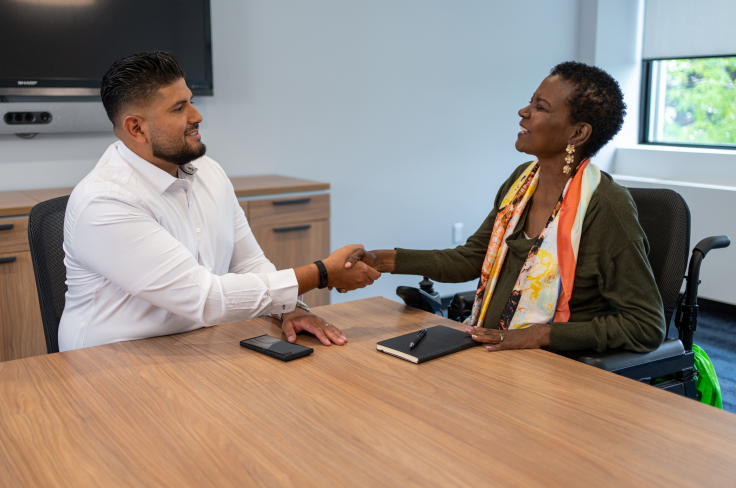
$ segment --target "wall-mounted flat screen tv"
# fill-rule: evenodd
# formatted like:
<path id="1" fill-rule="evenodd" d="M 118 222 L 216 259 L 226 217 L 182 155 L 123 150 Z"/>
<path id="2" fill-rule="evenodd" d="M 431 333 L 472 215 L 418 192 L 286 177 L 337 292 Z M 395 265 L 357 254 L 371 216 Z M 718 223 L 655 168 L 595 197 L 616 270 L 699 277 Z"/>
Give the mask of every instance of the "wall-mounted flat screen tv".
<path id="1" fill-rule="evenodd" d="M 213 90 L 211 37 L 209 0 L 0 0 L 0 96 L 98 96 L 102 77 L 115 60 L 142 51 L 165 50 L 173 53 L 186 72 L 186 82 L 195 95 L 211 95 Z"/>

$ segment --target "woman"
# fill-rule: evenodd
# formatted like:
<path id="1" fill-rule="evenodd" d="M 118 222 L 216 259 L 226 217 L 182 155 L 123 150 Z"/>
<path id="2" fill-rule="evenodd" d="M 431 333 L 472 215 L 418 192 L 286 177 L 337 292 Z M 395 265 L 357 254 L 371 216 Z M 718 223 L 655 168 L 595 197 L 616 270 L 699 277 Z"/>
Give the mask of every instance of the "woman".
<path id="1" fill-rule="evenodd" d="M 621 129 L 626 108 L 618 83 L 603 70 L 577 62 L 567 62 L 556 66 L 535 92 L 529 105 L 519 111 L 521 121 L 515 149 L 534 156 L 536 161 L 519 166 L 498 191 L 493 209 L 479 230 L 465 244 L 454 249 L 429 251 L 397 249 L 355 252 L 346 263 L 347 268 L 360 259 L 382 272 L 427 276 L 439 282 L 464 282 L 481 277 L 467 330 L 476 341 L 486 343 L 490 351 L 543 347 L 558 351 L 590 349 L 624 348 L 642 352 L 656 349 L 665 338 L 664 310 L 647 257 L 649 245 L 637 219 L 637 211 L 629 193 L 589 161 Z"/>

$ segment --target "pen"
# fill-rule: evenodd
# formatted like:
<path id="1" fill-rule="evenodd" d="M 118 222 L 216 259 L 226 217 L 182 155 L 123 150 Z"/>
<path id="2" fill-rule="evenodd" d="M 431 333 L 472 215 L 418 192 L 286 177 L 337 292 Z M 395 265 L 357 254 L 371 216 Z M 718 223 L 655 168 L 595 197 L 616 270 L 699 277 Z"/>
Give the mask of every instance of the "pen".
<path id="1" fill-rule="evenodd" d="M 417 337 L 414 341 L 410 343 L 409 348 L 410 346 L 410 350 L 417 345 L 426 334 L 427 333 L 427 329 L 423 329 L 417 333 Z"/>

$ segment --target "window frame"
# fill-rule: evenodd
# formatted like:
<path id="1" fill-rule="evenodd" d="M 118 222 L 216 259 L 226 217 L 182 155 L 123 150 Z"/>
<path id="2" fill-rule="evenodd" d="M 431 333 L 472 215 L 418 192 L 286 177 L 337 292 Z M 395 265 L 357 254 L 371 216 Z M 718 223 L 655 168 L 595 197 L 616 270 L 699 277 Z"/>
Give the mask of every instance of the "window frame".
<path id="1" fill-rule="evenodd" d="M 731 151 L 736 151 L 736 146 L 730 145 L 706 144 L 699 144 L 676 142 L 662 142 L 649 140 L 649 132 L 652 85 L 652 67 L 654 62 L 659 61 L 667 61 L 679 59 L 727 58 L 728 57 L 736 57 L 736 54 L 726 55 L 692 56 L 672 58 L 662 58 L 642 59 L 642 65 L 641 78 L 638 143 L 642 145 L 691 148 L 714 149 L 723 149 Z"/>

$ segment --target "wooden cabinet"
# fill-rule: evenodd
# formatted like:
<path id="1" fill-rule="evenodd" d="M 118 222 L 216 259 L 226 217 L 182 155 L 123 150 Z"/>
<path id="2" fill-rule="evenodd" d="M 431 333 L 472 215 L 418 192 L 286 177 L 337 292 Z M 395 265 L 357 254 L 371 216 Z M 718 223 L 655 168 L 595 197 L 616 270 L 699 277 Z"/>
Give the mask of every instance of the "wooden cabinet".
<path id="1" fill-rule="evenodd" d="M 320 221 L 298 222 L 275 225 L 254 227 L 253 232 L 256 239 L 260 244 L 266 255 L 278 269 L 287 269 L 305 265 L 329 256 L 329 222 L 325 220 Z M 310 306 L 329 305 L 329 290 L 323 289 L 321 290 L 312 290 L 304 295 L 304 301 Z"/>
<path id="2" fill-rule="evenodd" d="M 330 216 L 330 203 L 328 194 L 320 194 L 322 195 L 254 200 L 249 202 L 248 219 L 252 228 L 267 225 L 286 225 L 296 222 L 306 222 L 322 220 L 328 220 Z"/>
<path id="3" fill-rule="evenodd" d="M 27 235 L 27 218 L 0 219 L 0 361 L 12 360 L 46 353 L 46 347 L 41 317 Z"/>
<path id="4" fill-rule="evenodd" d="M 329 236 L 330 199 L 327 193 L 330 184 L 274 175 L 231 178 L 233 186 L 261 248 L 279 270 L 305 265 L 329 256 Z M 27 238 L 27 215 L 35 204 L 48 199 L 70 194 L 70 188 L 17 192 L 0 192 L 0 361 L 23 358 L 47 353 L 34 275 Z M 305 302 L 312 306 L 329 304 L 329 290 L 315 290 L 305 294 Z"/>
<path id="5" fill-rule="evenodd" d="M 38 355 L 46 353 L 46 346 L 30 253 L 26 250 L 0 254 L 0 361 L 5 361 Z"/>
<path id="6" fill-rule="evenodd" d="M 16 251 L 29 251 L 28 234 L 28 219 L 24 217 L 25 218 L 3 219 L 0 220 L 0 253 L 4 253 Z"/>
<path id="7" fill-rule="evenodd" d="M 247 216 L 255 237 L 266 255 L 278 269 L 287 269 L 305 265 L 329 256 L 329 229 L 330 203 L 328 194 L 253 200 L 244 202 Z M 329 289 L 311 291 L 304 295 L 304 301 L 311 306 L 329 305 Z"/>

